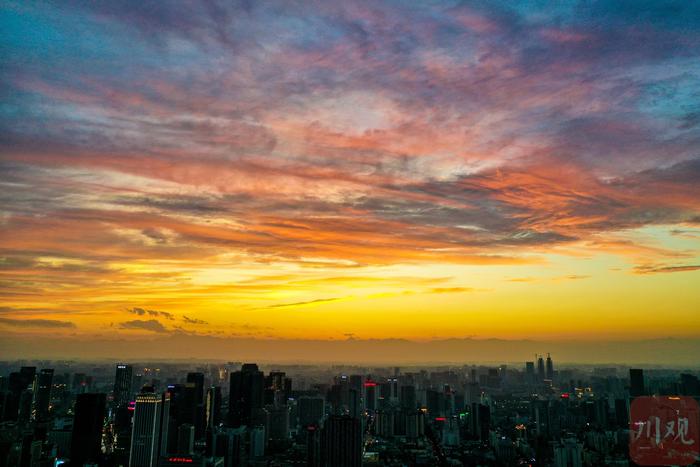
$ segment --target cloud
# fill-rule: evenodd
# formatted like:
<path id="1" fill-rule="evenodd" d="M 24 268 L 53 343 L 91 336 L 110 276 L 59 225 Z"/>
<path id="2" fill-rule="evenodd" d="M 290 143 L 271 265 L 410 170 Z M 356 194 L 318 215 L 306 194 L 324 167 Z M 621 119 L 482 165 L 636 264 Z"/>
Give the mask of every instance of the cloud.
<path id="1" fill-rule="evenodd" d="M 0 317 L 0 324 L 14 327 L 29 328 L 76 328 L 76 325 L 72 322 L 48 319 L 15 319 Z"/>
<path id="2" fill-rule="evenodd" d="M 271 305 L 267 308 L 274 308 L 295 307 L 302 306 L 313 305 L 331 302 L 343 299 L 339 297 L 338 298 L 334 298 L 318 299 L 306 301 L 279 304 Z"/>
<path id="3" fill-rule="evenodd" d="M 142 330 L 151 331 L 157 333 L 164 333 L 168 330 L 158 321 L 154 319 L 149 320 L 133 320 L 120 323 L 119 326 L 121 329 L 134 330 Z"/>
<path id="4" fill-rule="evenodd" d="M 126 311 L 141 316 L 163 317 L 169 320 L 174 320 L 175 316 L 171 313 L 163 311 L 151 310 L 146 309 L 138 307 L 134 307 Z"/>
<path id="5" fill-rule="evenodd" d="M 430 289 L 430 292 L 439 294 L 446 293 L 455 293 L 470 292 L 474 290 L 474 289 L 467 287 L 442 287 L 440 288 L 436 288 Z"/>
<path id="6" fill-rule="evenodd" d="M 566 275 L 558 278 L 556 279 L 571 280 L 580 280 L 587 279 L 591 277 L 590 275 L 586 275 L 570 274 L 571 275 Z"/>
<path id="7" fill-rule="evenodd" d="M 538 280 L 532 277 L 520 277 L 518 278 L 513 278 L 505 279 L 509 282 L 526 283 L 537 281 L 535 280 Z"/>
<path id="8" fill-rule="evenodd" d="M 663 266 L 667 262 L 698 263 L 678 242 L 664 242 L 652 234 L 619 240 L 620 233 L 700 223 L 698 134 L 699 9 L 688 1 L 563 3 L 554 8 L 501 2 L 370 2 L 194 2 L 184 5 L 68 1 L 60 5 L 24 3 L 3 10 L 3 18 L 12 25 L 0 75 L 6 111 L 0 113 L 1 296 L 4 303 L 68 302 L 81 313 L 128 312 L 138 318 L 182 323 L 181 315 L 133 306 L 156 291 L 169 291 L 166 309 L 178 300 L 217 300 L 195 278 L 227 278 L 214 269 L 253 268 L 295 268 L 333 278 L 350 269 L 436 265 L 519 265 L 524 271 L 506 274 L 543 277 L 526 268 L 545 266 L 551 255 L 593 256 L 601 251 L 623 257 L 641 273 L 684 271 L 695 266 Z M 221 285 L 239 301 L 273 288 L 265 283 Z M 94 301 L 67 296 L 66 290 L 95 291 L 108 309 L 93 311 Z M 299 286 L 315 296 L 342 295 L 338 289 L 311 292 L 312 284 L 284 284 L 286 291 Z M 390 293 L 408 278 L 376 284 Z M 338 299 L 271 305 L 275 308 L 309 305 Z M 424 290 L 446 284 L 425 285 L 412 281 L 410 289 Z"/>
<path id="9" fill-rule="evenodd" d="M 644 265 L 635 267 L 633 271 L 637 274 L 650 274 L 663 273 L 686 272 L 695 271 L 700 270 L 700 265 L 672 265 L 668 266 L 658 265 Z"/>
<path id="10" fill-rule="evenodd" d="M 194 318 L 190 318 L 186 316 L 183 316 L 183 321 L 189 324 L 204 325 L 208 324 L 208 322 L 206 321 Z"/>

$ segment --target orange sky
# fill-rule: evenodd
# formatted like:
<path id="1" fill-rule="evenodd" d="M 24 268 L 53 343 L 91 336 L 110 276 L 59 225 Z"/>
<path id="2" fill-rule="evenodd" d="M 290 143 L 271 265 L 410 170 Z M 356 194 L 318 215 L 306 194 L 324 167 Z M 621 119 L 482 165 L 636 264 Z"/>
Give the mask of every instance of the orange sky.
<path id="1" fill-rule="evenodd" d="M 565 6 L 542 11 L 529 7 L 434 5 L 409 7 L 391 3 L 264 6 L 214 15 L 194 4 L 186 14 L 170 15 L 167 5 L 128 12 L 103 5 L 41 7 L 11 2 L 2 7 L 4 65 L 0 77 L 4 98 L 0 112 L 0 331 L 18 342 L 40 342 L 37 338 L 142 341 L 182 336 L 272 340 L 407 339 L 420 342 L 450 338 L 602 341 L 700 338 L 700 130 L 696 82 L 700 34 L 684 15 L 662 19 L 632 11 L 577 11 Z M 602 18 L 593 29 L 587 17 Z"/>

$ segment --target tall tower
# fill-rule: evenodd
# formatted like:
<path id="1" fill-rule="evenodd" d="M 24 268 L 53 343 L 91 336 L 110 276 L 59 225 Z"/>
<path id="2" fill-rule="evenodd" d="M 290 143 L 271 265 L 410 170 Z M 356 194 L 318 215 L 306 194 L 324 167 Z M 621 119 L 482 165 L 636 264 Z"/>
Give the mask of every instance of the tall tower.
<path id="1" fill-rule="evenodd" d="M 541 382 L 546 378 L 545 367 L 544 359 L 540 354 L 537 359 L 537 372 L 538 380 Z"/>
<path id="2" fill-rule="evenodd" d="M 165 454 L 167 439 L 169 408 L 169 394 L 158 395 L 154 393 L 141 393 L 136 397 L 129 463 L 129 467 L 154 467 L 158 465 L 158 459 L 161 454 Z"/>
<path id="3" fill-rule="evenodd" d="M 113 393 L 114 399 L 114 405 L 117 407 L 126 406 L 130 400 L 131 396 L 132 380 L 133 371 L 131 365 L 121 364 L 117 364 L 116 369 Z"/>
<path id="4" fill-rule="evenodd" d="M 101 446 L 103 427 L 106 411 L 106 394 L 98 393 L 85 393 L 77 395 L 74 412 L 74 419 L 70 458 L 73 465 L 82 465 L 89 461 L 97 463 L 101 456 Z"/>
<path id="5" fill-rule="evenodd" d="M 48 419 L 52 385 L 54 370 L 52 369 L 42 369 L 38 377 L 37 391 L 35 395 L 35 401 L 36 419 L 40 421 L 44 421 Z"/>
<path id="6" fill-rule="evenodd" d="M 250 425 L 254 420 L 254 416 L 263 405 L 264 381 L 264 374 L 259 370 L 257 365 L 252 363 L 248 363 L 243 365 L 240 371 L 231 373 L 230 379 L 229 408 L 229 414 L 230 424 L 235 427 L 243 425 Z"/>
<path id="7" fill-rule="evenodd" d="M 322 460 L 321 465 L 324 467 L 360 467 L 362 464 L 362 445 L 360 421 L 356 418 L 345 416 L 331 416 L 324 424 L 321 437 L 321 456 Z"/>
<path id="8" fill-rule="evenodd" d="M 193 422 L 195 429 L 195 438 L 198 439 L 202 438 L 204 434 L 205 422 L 204 399 L 204 374 L 200 372 L 191 372 L 187 374 L 187 381 L 188 385 L 194 385 L 195 403 L 195 418 Z"/>
<path id="9" fill-rule="evenodd" d="M 221 396 L 221 388 L 218 386 L 211 386 L 207 391 L 205 406 L 205 421 L 206 429 L 211 430 L 219 425 L 221 421 L 221 405 L 222 401 Z"/>
<path id="10" fill-rule="evenodd" d="M 636 397 L 645 395 L 646 391 L 645 392 L 644 375 L 642 369 L 629 369 L 630 377 L 630 397 Z"/>
<path id="11" fill-rule="evenodd" d="M 550 353 L 547 354 L 546 365 L 546 379 L 551 380 L 552 380 L 554 376 L 554 372 L 553 361 L 552 361 Z"/>
<path id="12" fill-rule="evenodd" d="M 531 361 L 527 361 L 529 362 L 526 362 L 526 368 L 525 372 L 526 382 L 529 384 L 533 384 L 535 381 L 535 362 Z"/>

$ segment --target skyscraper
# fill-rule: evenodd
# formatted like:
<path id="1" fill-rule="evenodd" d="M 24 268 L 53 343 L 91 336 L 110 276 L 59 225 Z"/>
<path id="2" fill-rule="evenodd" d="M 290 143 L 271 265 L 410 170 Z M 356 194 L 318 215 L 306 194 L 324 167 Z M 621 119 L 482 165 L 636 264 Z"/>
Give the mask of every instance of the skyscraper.
<path id="1" fill-rule="evenodd" d="M 33 385 L 36 371 L 36 367 L 22 367 L 19 372 L 14 372 L 10 373 L 8 381 L 8 389 L 4 404 L 4 408 L 3 421 L 16 421 L 18 418 L 22 393 Z"/>
<path id="2" fill-rule="evenodd" d="M 192 455 L 194 450 L 195 430 L 194 426 L 188 423 L 179 426 L 178 432 L 177 455 L 187 456 Z"/>
<path id="3" fill-rule="evenodd" d="M 170 428 L 168 434 L 168 452 L 172 453 L 177 451 L 178 441 L 178 427 L 184 424 L 194 425 L 197 415 L 196 383 L 188 383 L 186 384 L 177 384 L 168 386 L 167 391 L 170 395 L 170 417 L 169 422 Z"/>
<path id="4" fill-rule="evenodd" d="M 306 435 L 306 459 L 308 467 L 320 467 L 321 463 L 320 444 L 320 428 L 316 425 L 309 425 L 303 428 L 304 432 Z"/>
<path id="5" fill-rule="evenodd" d="M 416 410 L 417 405 L 416 390 L 415 386 L 411 385 L 405 385 L 400 387 L 400 405 L 403 410 L 407 412 Z"/>
<path id="6" fill-rule="evenodd" d="M 80 466 L 89 461 L 97 463 L 101 456 L 101 445 L 103 426 L 106 413 L 106 394 L 100 393 L 85 393 L 77 395 L 74 412 L 74 419 L 70 458 L 72 465 Z"/>
<path id="7" fill-rule="evenodd" d="M 145 392 L 137 395 L 134 411 L 133 425 L 129 463 L 129 467 L 154 467 L 158 465 L 158 459 L 160 455 L 165 453 L 167 437 L 169 409 L 169 394 L 158 395 L 151 392 Z"/>
<path id="8" fill-rule="evenodd" d="M 319 396 L 320 397 L 303 397 L 298 400 L 298 408 L 299 424 L 301 427 L 305 427 L 309 425 L 319 425 L 324 415 L 325 409 L 325 402 L 323 398 Z"/>
<path id="9" fill-rule="evenodd" d="M 35 396 L 35 401 L 36 419 L 42 421 L 48 420 L 51 396 L 51 392 L 54 370 L 52 369 L 42 369 L 38 377 L 37 386 L 37 390 Z"/>
<path id="10" fill-rule="evenodd" d="M 537 371 L 538 381 L 541 382 L 546 378 L 545 365 L 543 357 L 540 355 L 537 360 Z"/>
<path id="11" fill-rule="evenodd" d="M 550 354 L 548 352 L 546 362 L 546 379 L 551 380 L 554 378 L 554 371 L 553 362 Z"/>
<path id="12" fill-rule="evenodd" d="M 198 439 L 203 438 L 205 426 L 204 393 L 204 374 L 200 372 L 191 372 L 187 374 L 187 381 L 188 385 L 194 385 L 195 409 L 195 417 L 193 423 L 195 430 L 195 438 Z"/>
<path id="13" fill-rule="evenodd" d="M 331 416 L 325 421 L 321 437 L 321 465 L 324 467 L 360 467 L 362 464 L 362 449 L 361 428 L 360 421 L 356 418 L 345 416 Z"/>
<path id="14" fill-rule="evenodd" d="M 243 425 L 250 425 L 253 421 L 256 414 L 263 407 L 264 376 L 256 364 L 249 363 L 243 365 L 240 371 L 231 373 L 230 380 L 229 411 L 229 422 L 232 426 L 237 427 Z"/>
<path id="15" fill-rule="evenodd" d="M 117 364 L 113 391 L 114 405 L 118 407 L 127 405 L 131 398 L 132 378 L 133 371 L 131 365 L 121 364 Z"/>
<path id="16" fill-rule="evenodd" d="M 207 391 L 205 406 L 205 421 L 206 429 L 212 429 L 219 425 L 221 421 L 221 405 L 222 401 L 221 397 L 221 388 L 217 386 L 212 386 Z"/>
<path id="17" fill-rule="evenodd" d="M 630 379 L 630 397 L 636 397 L 645 395 L 644 373 L 642 369 L 629 369 Z"/>
<path id="18" fill-rule="evenodd" d="M 533 384 L 535 381 L 535 363 L 531 361 L 527 361 L 526 364 L 525 374 L 526 382 L 529 384 Z"/>

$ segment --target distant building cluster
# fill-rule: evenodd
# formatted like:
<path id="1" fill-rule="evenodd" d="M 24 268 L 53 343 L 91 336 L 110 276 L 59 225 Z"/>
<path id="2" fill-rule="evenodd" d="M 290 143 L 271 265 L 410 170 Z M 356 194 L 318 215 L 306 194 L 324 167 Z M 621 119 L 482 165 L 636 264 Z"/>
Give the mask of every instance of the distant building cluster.
<path id="1" fill-rule="evenodd" d="M 556 370 L 551 356 L 538 355 L 518 369 L 510 366 L 455 366 L 404 368 L 374 368 L 290 365 L 283 371 L 271 367 L 267 374 L 255 363 L 208 364 L 197 366 L 173 363 L 104 365 L 72 362 L 46 362 L 47 369 L 0 362 L 0 466 L 54 467 L 59 465 L 152 467 L 165 466 L 307 466 L 311 467 L 509 465 L 566 467 L 629 466 L 630 399 L 649 394 L 700 396 L 700 385 L 696 374 L 660 369 L 646 370 L 622 367 L 569 367 Z"/>

